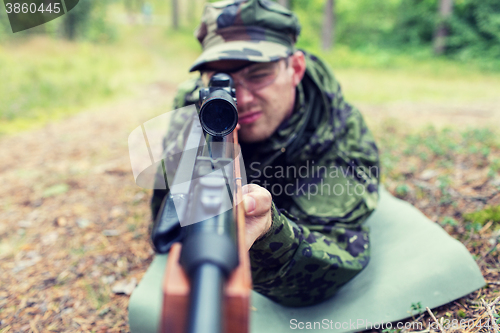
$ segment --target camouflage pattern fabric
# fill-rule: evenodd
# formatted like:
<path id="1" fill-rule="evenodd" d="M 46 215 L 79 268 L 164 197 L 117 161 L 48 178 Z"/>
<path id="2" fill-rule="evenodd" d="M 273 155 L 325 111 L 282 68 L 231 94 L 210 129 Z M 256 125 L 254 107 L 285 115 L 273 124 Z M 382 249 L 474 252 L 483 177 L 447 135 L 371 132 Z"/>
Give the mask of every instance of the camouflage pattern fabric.
<path id="1" fill-rule="evenodd" d="M 201 69 L 206 62 L 229 59 L 234 60 L 245 60 L 257 62 L 266 62 L 273 61 L 291 54 L 295 42 L 300 32 L 300 26 L 297 18 L 292 12 L 276 3 L 268 0 L 256 0 L 240 1 L 222 1 L 206 4 L 201 24 L 195 33 L 203 48 L 203 52 L 190 69 L 192 71 Z"/>
<path id="2" fill-rule="evenodd" d="M 363 223 L 375 208 L 378 200 L 378 151 L 373 138 L 358 110 L 345 102 L 339 85 L 328 67 L 315 56 L 306 54 L 307 69 L 305 76 L 297 88 L 297 96 L 293 115 L 282 124 L 270 138 L 257 144 L 241 144 L 248 181 L 265 187 L 273 194 L 272 217 L 272 226 L 265 236 L 255 242 L 250 251 L 252 274 L 254 290 L 285 306 L 303 306 L 317 303 L 330 297 L 342 286 L 362 270 L 369 262 L 369 233 Z M 181 114 L 177 119 L 173 119 L 166 140 L 167 150 L 182 149 L 183 135 L 189 126 Z M 175 100 L 176 108 L 197 102 L 201 80 L 191 80 L 181 86 Z M 152 202 L 152 214 L 156 215 L 166 191 L 156 190 Z M 282 194 L 275 189 L 285 189 Z"/>

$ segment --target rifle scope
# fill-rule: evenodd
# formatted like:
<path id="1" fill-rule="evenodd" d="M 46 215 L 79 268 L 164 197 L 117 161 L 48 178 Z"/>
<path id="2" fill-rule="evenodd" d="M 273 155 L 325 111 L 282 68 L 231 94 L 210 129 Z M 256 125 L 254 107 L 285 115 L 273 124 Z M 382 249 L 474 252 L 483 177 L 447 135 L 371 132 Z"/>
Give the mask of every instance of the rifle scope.
<path id="1" fill-rule="evenodd" d="M 200 96 L 201 106 L 199 112 L 199 117 L 201 125 L 205 132 L 215 137 L 223 137 L 231 133 L 235 128 L 238 121 L 238 117 L 233 79 L 228 74 L 222 73 L 217 73 L 210 79 L 208 87 L 200 90 Z"/>

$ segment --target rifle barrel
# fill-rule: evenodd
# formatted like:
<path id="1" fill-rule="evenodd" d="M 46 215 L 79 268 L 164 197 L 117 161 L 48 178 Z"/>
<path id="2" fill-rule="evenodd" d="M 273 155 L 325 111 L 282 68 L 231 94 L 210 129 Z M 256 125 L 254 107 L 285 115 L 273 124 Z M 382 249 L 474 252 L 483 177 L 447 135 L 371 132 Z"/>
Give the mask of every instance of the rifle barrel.
<path id="1" fill-rule="evenodd" d="M 202 162 L 198 165 L 200 170 L 196 170 L 195 174 L 201 177 L 195 186 L 196 190 L 188 204 L 189 214 L 196 223 L 189 225 L 181 252 L 180 262 L 189 276 L 191 283 L 191 288 L 188 323 L 188 333 L 222 333 L 223 295 L 223 286 L 229 276 L 239 263 L 236 230 L 235 216 L 233 208 L 214 216 L 208 217 L 215 212 L 220 212 L 220 207 L 233 207 L 233 200 L 229 183 L 234 181 L 232 172 L 227 173 L 217 159 L 227 158 L 229 150 L 226 136 L 223 140 L 217 139 L 215 144 L 211 139 L 207 140 L 208 148 L 204 153 L 212 152 L 210 158 L 205 157 L 200 160 L 206 162 L 211 161 L 212 167 L 207 168 Z"/>
<path id="2" fill-rule="evenodd" d="M 188 333 L 222 333 L 222 318 L 223 312 L 222 308 L 223 302 L 223 287 L 225 280 L 222 270 L 216 265 L 209 263 L 205 263 L 196 268 L 193 273 L 191 279 L 190 310 L 188 320 Z"/>

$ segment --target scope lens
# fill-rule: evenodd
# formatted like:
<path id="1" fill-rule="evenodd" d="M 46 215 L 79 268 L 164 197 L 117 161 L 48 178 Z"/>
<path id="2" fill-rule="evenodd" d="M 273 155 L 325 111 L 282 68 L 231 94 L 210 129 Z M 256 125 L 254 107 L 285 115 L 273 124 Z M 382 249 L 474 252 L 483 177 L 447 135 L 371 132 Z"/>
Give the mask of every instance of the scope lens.
<path id="1" fill-rule="evenodd" d="M 205 104 L 200 113 L 200 121 L 209 134 L 217 136 L 223 136 L 229 133 L 235 128 L 237 121 L 237 112 L 231 104 L 222 99 L 213 99 Z"/>

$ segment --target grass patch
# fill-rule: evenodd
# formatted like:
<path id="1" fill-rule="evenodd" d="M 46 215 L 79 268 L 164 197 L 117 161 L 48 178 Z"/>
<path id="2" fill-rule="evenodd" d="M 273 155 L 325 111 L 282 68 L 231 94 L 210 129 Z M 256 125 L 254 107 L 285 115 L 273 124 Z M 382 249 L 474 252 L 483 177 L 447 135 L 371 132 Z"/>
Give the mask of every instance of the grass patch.
<path id="1" fill-rule="evenodd" d="M 469 250 L 479 258 L 484 258 L 484 249 L 471 238 L 472 234 L 482 233 L 481 242 L 486 242 L 491 232 L 500 226 L 499 186 L 500 173 L 497 167 L 500 159 L 500 143 L 498 129 L 482 128 L 472 128 L 468 129 L 452 128 L 437 129 L 431 126 L 410 130 L 391 121 L 373 129 L 381 153 L 382 183 L 393 194 L 411 203 L 431 219 L 438 222 L 443 228 L 457 239 L 471 244 Z"/>
<path id="2" fill-rule="evenodd" d="M 488 168 L 488 178 L 494 178 L 498 172 L 500 141 L 497 131 L 489 128 L 472 128 L 463 130 L 451 127 L 440 129 L 430 126 L 425 127 L 415 130 L 410 130 L 390 121 L 384 124 L 379 128 L 375 127 L 373 131 L 381 150 L 381 163 L 386 177 L 395 180 L 404 179 L 406 174 L 415 174 L 420 170 L 432 168 L 441 170 L 440 177 L 437 177 L 440 189 L 450 185 L 451 181 L 447 174 L 452 174 L 457 168 L 467 168 L 478 169 Z M 397 193 L 402 195 L 409 190 L 402 185 L 397 188 Z"/>
<path id="3" fill-rule="evenodd" d="M 70 188 L 69 185 L 68 185 L 64 183 L 60 183 L 62 184 L 57 184 L 50 187 L 44 190 L 42 194 L 42 197 L 45 198 L 53 196 L 55 196 L 66 193 Z"/>
<path id="4" fill-rule="evenodd" d="M 130 26 L 124 25 L 116 28 L 120 35 L 115 42 L 109 45 L 95 44 L 83 41 L 71 42 L 46 36 L 38 36 L 10 40 L 0 45 L 0 88 L 3 93 L 0 96 L 0 134 L 10 134 L 41 126 L 47 123 L 103 103 L 111 99 L 132 95 L 148 84 L 156 82 L 165 82 L 175 86 L 189 77 L 188 69 L 199 54 L 201 49 L 190 28 L 174 31 L 161 26 Z"/>
<path id="5" fill-rule="evenodd" d="M 0 88 L 3 92 L 0 96 L 0 134 L 7 134 L 29 129 L 53 119 L 77 112 L 85 108 L 102 102 L 114 96 L 128 93 L 132 85 L 143 81 L 151 63 L 147 54 L 134 51 L 130 48 L 124 50 L 114 46 L 97 45 L 86 43 L 71 43 L 44 37 L 36 37 L 25 42 L 3 45 L 0 49 Z"/>
<path id="6" fill-rule="evenodd" d="M 473 110 L 481 109 L 481 104 L 497 105 L 500 101 L 497 91 L 500 86 L 500 75 L 475 72 L 454 72 L 450 70 L 450 74 L 433 72 L 420 67 L 418 63 L 414 63 L 414 69 L 410 66 L 398 69 L 339 67 L 332 63 L 332 68 L 342 87 L 347 100 L 353 104 L 362 103 L 368 103 L 372 105 L 379 105 L 397 102 L 402 103 L 435 103 L 462 108 L 467 105 Z M 480 106 L 472 106 L 478 104 Z"/>
<path id="7" fill-rule="evenodd" d="M 92 284 L 89 280 L 84 280 L 82 283 L 84 289 L 87 295 L 87 298 L 93 308 L 97 311 L 101 310 L 102 306 L 110 302 L 109 290 L 106 288 L 98 285 Z"/>
<path id="8" fill-rule="evenodd" d="M 495 223 L 499 223 L 500 221 L 500 206 L 495 206 L 491 207 L 488 207 L 482 210 L 478 211 L 472 213 L 464 214 L 464 220 L 473 223 L 478 223 L 482 225 L 483 225 L 488 222 L 491 221 Z"/>

